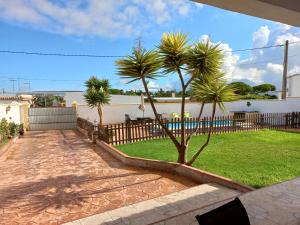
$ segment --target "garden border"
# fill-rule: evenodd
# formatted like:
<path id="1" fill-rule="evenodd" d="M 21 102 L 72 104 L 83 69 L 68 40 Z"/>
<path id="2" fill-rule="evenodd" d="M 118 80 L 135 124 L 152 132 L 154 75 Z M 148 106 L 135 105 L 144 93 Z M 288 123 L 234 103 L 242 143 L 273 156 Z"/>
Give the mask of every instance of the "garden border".
<path id="1" fill-rule="evenodd" d="M 117 149 L 110 144 L 108 144 L 103 141 L 97 139 L 96 144 L 104 150 L 112 155 L 126 165 L 131 166 L 141 167 L 149 169 L 159 170 L 160 171 L 167 172 L 181 176 L 183 176 L 196 182 L 203 183 L 214 183 L 219 184 L 226 187 L 237 190 L 243 193 L 252 191 L 256 189 L 224 177 L 188 166 L 177 163 L 169 162 L 159 160 L 143 159 L 145 158 L 133 157 L 129 156 L 122 152 Z"/>
<path id="2" fill-rule="evenodd" d="M 17 136 L 9 140 L 9 142 L 8 142 L 3 146 L 0 148 L 0 159 L 2 159 L 6 153 L 7 153 L 10 148 L 19 138 L 19 136 Z"/>

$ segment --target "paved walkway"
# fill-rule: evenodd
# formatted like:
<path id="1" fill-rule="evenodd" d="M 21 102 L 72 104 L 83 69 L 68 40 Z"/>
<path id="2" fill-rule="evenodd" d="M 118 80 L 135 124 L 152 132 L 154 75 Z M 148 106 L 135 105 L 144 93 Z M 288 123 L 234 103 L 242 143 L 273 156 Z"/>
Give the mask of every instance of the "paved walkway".
<path id="1" fill-rule="evenodd" d="M 225 204 L 238 196 L 247 211 L 251 225 L 300 225 L 300 176 L 298 178 L 271 186 L 260 189 L 244 194 L 226 188 L 215 184 L 206 184 L 200 185 L 174 193 L 113 210 L 100 214 L 67 223 L 66 225 L 151 225 L 199 225 L 194 216 L 200 215 L 220 206 Z"/>
<path id="2" fill-rule="evenodd" d="M 241 201 L 245 207 L 249 217 L 251 225 L 300 225 L 300 176 L 298 178 L 271 186 L 267 187 L 251 192 L 245 194 L 240 197 Z"/>
<path id="3" fill-rule="evenodd" d="M 204 213 L 225 203 L 231 200 L 241 193 L 215 184 L 203 184 L 174 193 L 124 207 L 113 210 L 100 214 L 64 224 L 65 225 L 142 225 L 148 225 L 152 224 L 161 225 L 199 225 L 195 218 L 195 215 Z"/>
<path id="4" fill-rule="evenodd" d="M 60 224 L 139 202 L 147 200 L 195 186 L 196 184 L 181 177 L 179 178 L 167 173 L 163 173 L 125 166 L 115 159 L 89 143 L 75 131 L 52 131 L 48 132 L 30 132 L 16 142 L 6 154 L 0 158 L 0 225 L 27 224 Z"/>

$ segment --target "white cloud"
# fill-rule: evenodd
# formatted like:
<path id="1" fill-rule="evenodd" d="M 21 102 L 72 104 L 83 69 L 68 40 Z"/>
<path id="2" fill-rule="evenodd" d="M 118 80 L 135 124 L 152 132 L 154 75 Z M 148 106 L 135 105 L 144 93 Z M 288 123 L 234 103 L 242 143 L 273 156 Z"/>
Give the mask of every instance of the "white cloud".
<path id="1" fill-rule="evenodd" d="M 163 89 L 167 91 L 171 91 L 177 88 L 175 87 L 174 83 L 167 83 L 165 84 Z"/>
<path id="2" fill-rule="evenodd" d="M 246 79 L 257 84 L 263 83 L 263 77 L 266 73 L 266 71 L 262 69 L 254 68 L 248 68 L 244 69 L 239 67 L 236 67 L 232 74 L 231 79 L 234 80 L 244 80 Z"/>
<path id="3" fill-rule="evenodd" d="M 157 83 L 153 81 L 149 81 L 148 83 L 148 87 L 151 92 L 156 91 L 161 87 L 157 84 Z"/>
<path id="4" fill-rule="evenodd" d="M 284 49 L 282 46 L 277 48 L 271 48 L 258 51 L 252 51 L 249 57 L 240 60 L 239 56 L 231 53 L 231 52 L 226 53 L 225 58 L 225 71 L 228 75 L 229 81 L 236 80 L 248 80 L 257 84 L 262 83 L 271 83 L 276 85 L 279 90 L 281 89 L 282 76 L 283 72 L 283 64 L 282 66 Z M 258 47 L 272 45 L 281 44 L 288 40 L 292 43 L 300 41 L 300 34 L 298 29 L 282 24 L 277 23 L 277 26 L 271 30 L 266 26 L 259 28 L 253 35 L 253 46 Z M 289 67 L 288 74 L 291 75 L 296 73 L 300 73 L 300 43 L 294 43 L 289 46 Z M 223 43 L 226 47 L 230 52 L 230 46 Z"/>
<path id="5" fill-rule="evenodd" d="M 224 55 L 224 59 L 223 69 L 226 74 L 227 78 L 232 79 L 234 79 L 234 75 L 233 74 L 237 65 L 237 63 L 239 60 L 239 55 L 235 54 L 232 53 L 232 50 L 228 44 L 223 43 L 219 46 L 223 49 Z"/>
<path id="6" fill-rule="evenodd" d="M 268 63 L 267 62 L 266 68 L 271 72 L 277 74 L 283 74 L 283 66 L 282 64 Z"/>
<path id="7" fill-rule="evenodd" d="M 291 29 L 292 27 L 292 26 L 278 22 L 275 22 L 276 26 L 277 24 L 277 29 L 280 31 L 285 32 Z"/>
<path id="8" fill-rule="evenodd" d="M 300 74 L 300 66 L 296 65 L 295 64 L 291 70 L 289 70 L 289 74 L 292 75 L 296 74 Z"/>
<path id="9" fill-rule="evenodd" d="M 253 46 L 255 47 L 259 47 L 264 46 L 268 43 L 269 39 L 270 31 L 268 27 L 269 26 L 262 26 L 259 30 L 253 33 L 253 37 L 252 38 L 253 42 Z"/>
<path id="10" fill-rule="evenodd" d="M 300 41 L 300 37 L 295 35 L 296 34 L 289 33 L 285 33 L 283 34 L 278 36 L 275 41 L 275 44 L 284 44 L 286 40 L 289 40 L 291 42 L 296 42 Z"/>
<path id="11" fill-rule="evenodd" d="M 6 21 L 31 25 L 38 29 L 46 31 L 66 34 L 85 35 L 94 35 L 107 37 L 114 36 L 122 36 L 137 33 L 145 27 L 158 25 L 166 23 L 170 21 L 173 14 L 184 16 L 189 14 L 196 4 L 186 0 L 154 0 L 150 1 L 142 0 L 83 0 L 64 1 L 40 0 L 0 0 L 0 18 Z"/>

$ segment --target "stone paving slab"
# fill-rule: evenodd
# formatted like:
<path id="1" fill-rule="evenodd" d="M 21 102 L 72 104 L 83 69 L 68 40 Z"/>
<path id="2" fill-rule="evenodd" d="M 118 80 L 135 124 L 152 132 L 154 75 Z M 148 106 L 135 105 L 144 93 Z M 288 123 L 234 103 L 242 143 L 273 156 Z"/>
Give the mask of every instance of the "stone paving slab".
<path id="1" fill-rule="evenodd" d="M 254 191 L 245 194 L 240 197 L 241 201 L 245 207 L 249 217 L 251 225 L 300 225 L 300 176 L 298 178 Z"/>
<path id="2" fill-rule="evenodd" d="M 300 177 L 295 179 L 247 193 L 239 196 L 239 198 L 243 204 L 247 212 L 251 225 L 300 225 Z M 226 203 L 226 200 L 225 202 L 212 205 L 208 207 L 199 209 L 182 215 L 178 215 L 174 218 L 168 219 L 160 223 L 157 223 L 157 225 L 178 225 L 182 224 L 195 225 L 199 225 L 195 219 L 195 215 L 200 215 Z"/>
<path id="3" fill-rule="evenodd" d="M 177 177 L 171 174 L 138 168 L 125 166 L 110 155 L 104 152 L 98 147 L 91 144 L 77 131 L 49 131 L 45 132 L 30 132 L 18 140 L 9 150 L 5 157 L 0 159 L 0 225 L 27 224 L 60 224 L 136 203 L 186 189 L 198 185 L 181 177 Z"/>
<path id="4" fill-rule="evenodd" d="M 240 192 L 233 190 L 214 184 L 204 184 L 174 193 L 134 204 L 82 219 L 64 224 L 65 225 L 101 225 L 99 224 L 108 225 L 138 225 L 155 224 L 184 225 L 193 224 L 196 222 L 195 215 L 203 213 L 223 204 L 240 194 Z"/>

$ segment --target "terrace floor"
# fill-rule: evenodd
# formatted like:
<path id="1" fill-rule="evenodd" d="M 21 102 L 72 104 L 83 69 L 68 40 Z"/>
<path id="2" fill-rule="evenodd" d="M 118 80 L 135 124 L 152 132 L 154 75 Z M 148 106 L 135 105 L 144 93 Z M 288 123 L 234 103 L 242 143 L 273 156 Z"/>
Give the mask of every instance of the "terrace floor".
<path id="1" fill-rule="evenodd" d="M 298 178 L 267 187 L 243 194 L 236 191 L 225 188 L 215 184 L 204 184 L 164 196 L 127 206 L 89 217 L 64 224 L 67 225 L 97 225 L 101 224 L 110 225 L 186 225 L 199 225 L 194 216 L 200 215 L 220 206 L 225 204 L 238 196 L 246 209 L 251 225 L 300 225 L 300 176 Z"/>
<path id="2" fill-rule="evenodd" d="M 125 166 L 121 163 L 97 147 L 87 142 L 85 138 L 76 131 L 49 131 L 47 132 L 30 132 L 13 144 L 7 153 L 1 156 L 0 161 L 0 224 L 60 224 L 139 202 L 183 190 L 196 184 L 188 180 L 166 173 Z"/>

